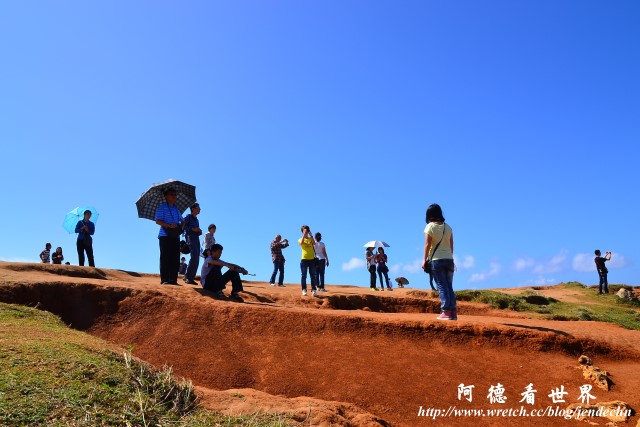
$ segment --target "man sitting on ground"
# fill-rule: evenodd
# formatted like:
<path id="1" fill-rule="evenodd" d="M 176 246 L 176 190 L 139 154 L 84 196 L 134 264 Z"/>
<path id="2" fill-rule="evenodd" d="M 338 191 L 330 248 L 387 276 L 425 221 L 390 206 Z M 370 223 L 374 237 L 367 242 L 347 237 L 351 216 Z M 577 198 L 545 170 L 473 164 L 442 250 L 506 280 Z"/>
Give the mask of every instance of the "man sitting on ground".
<path id="1" fill-rule="evenodd" d="M 243 291 L 242 282 L 240 278 L 240 273 L 248 275 L 248 271 L 238 265 L 226 262 L 220 259 L 223 249 L 222 245 L 218 244 L 214 244 L 210 249 L 209 254 L 201 270 L 201 280 L 203 288 L 214 292 L 217 299 L 227 299 L 222 291 L 226 286 L 227 282 L 231 281 L 232 285 L 232 290 L 230 298 L 235 301 L 242 302 L 243 300 L 238 293 Z M 228 269 L 223 275 L 222 273 L 222 267 L 227 267 Z"/>

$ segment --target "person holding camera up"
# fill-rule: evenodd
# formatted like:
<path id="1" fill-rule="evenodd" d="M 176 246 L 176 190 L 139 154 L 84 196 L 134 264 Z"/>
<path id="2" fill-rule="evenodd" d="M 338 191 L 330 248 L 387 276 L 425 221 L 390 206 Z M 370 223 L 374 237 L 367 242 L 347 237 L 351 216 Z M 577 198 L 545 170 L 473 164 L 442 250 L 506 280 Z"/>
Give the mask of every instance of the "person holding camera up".
<path id="1" fill-rule="evenodd" d="M 603 294 L 603 285 L 604 287 L 604 293 L 608 294 L 608 277 L 607 279 L 608 270 L 604 262 L 611 261 L 611 252 L 609 251 L 606 252 L 604 257 L 601 257 L 601 250 L 595 250 L 595 254 L 596 256 L 594 260 L 597 270 L 599 277 L 599 295 Z"/>
<path id="2" fill-rule="evenodd" d="M 307 296 L 307 288 L 306 283 L 307 271 L 309 272 L 312 290 L 312 296 L 317 297 L 318 295 L 316 290 L 315 269 L 315 260 L 314 239 L 309 227 L 310 226 L 304 225 L 301 227 L 302 237 L 297 240 L 302 250 L 302 256 L 300 264 L 301 272 L 301 278 L 302 296 Z"/>
<path id="3" fill-rule="evenodd" d="M 270 247 L 274 269 L 271 277 L 269 282 L 271 286 L 275 286 L 275 279 L 279 270 L 279 274 L 278 287 L 284 287 L 283 280 L 284 282 L 284 269 L 285 259 L 282 253 L 282 249 L 288 247 L 289 243 L 287 239 L 283 240 L 279 234 L 275 236 L 275 239 L 271 243 Z"/>

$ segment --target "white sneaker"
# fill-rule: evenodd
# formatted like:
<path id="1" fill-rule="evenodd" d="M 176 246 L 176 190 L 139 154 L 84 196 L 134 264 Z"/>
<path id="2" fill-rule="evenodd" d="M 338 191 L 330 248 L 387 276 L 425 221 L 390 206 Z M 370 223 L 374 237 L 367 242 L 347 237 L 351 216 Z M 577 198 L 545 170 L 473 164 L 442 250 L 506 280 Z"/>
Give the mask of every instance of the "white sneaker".
<path id="1" fill-rule="evenodd" d="M 302 296 L 307 296 L 307 290 L 302 290 Z"/>
<path id="2" fill-rule="evenodd" d="M 275 283 L 270 283 L 270 286 L 275 286 Z"/>
<path id="3" fill-rule="evenodd" d="M 318 297 L 318 295 L 316 291 L 314 291 L 316 290 L 312 291 L 312 296 L 314 297 Z"/>

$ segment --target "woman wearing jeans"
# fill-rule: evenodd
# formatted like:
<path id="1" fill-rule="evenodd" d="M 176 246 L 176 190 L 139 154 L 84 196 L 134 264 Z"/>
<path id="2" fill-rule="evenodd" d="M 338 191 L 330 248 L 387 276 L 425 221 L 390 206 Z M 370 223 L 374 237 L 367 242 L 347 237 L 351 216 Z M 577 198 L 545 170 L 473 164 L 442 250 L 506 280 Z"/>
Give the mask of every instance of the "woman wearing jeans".
<path id="1" fill-rule="evenodd" d="M 454 245 L 453 240 L 452 228 L 445 221 L 440 206 L 436 204 L 432 204 L 427 208 L 426 215 L 425 242 L 423 262 L 423 269 L 427 261 L 431 259 L 431 269 L 438 289 L 441 302 L 441 314 L 436 318 L 439 320 L 457 320 L 456 298 L 452 286 L 454 269 L 453 250 Z"/>

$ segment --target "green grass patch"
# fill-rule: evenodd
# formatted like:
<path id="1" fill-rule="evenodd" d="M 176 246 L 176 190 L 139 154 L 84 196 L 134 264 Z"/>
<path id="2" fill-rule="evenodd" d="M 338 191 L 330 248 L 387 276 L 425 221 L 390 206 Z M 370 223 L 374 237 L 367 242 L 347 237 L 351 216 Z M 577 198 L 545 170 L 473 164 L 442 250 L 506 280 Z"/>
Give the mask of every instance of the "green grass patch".
<path id="1" fill-rule="evenodd" d="M 240 417 L 230 417 L 204 410 L 199 406 L 191 382 L 173 377 L 171 368 L 156 369 L 131 357 L 128 353 L 120 354 L 103 341 L 84 333 L 70 329 L 52 314 L 26 307 L 0 303 L 0 409 L 0 426 L 191 426 L 195 427 L 216 426 L 288 426 L 291 418 L 276 414 L 256 414 Z"/>
<path id="2" fill-rule="evenodd" d="M 571 320 L 598 321 L 616 324 L 628 329 L 640 330 L 640 310 L 633 308 L 640 308 L 640 303 L 636 300 L 631 301 L 623 300 L 612 294 L 598 296 L 590 289 L 578 282 L 571 282 L 559 285 L 579 292 L 585 304 L 565 302 L 552 298 L 547 297 L 533 290 L 528 290 L 519 294 L 513 295 L 491 290 L 471 290 L 457 291 L 456 296 L 459 301 L 469 301 L 487 304 L 494 308 L 528 313 L 545 318 L 564 321 Z"/>

